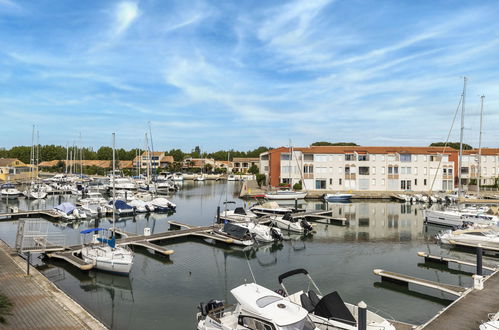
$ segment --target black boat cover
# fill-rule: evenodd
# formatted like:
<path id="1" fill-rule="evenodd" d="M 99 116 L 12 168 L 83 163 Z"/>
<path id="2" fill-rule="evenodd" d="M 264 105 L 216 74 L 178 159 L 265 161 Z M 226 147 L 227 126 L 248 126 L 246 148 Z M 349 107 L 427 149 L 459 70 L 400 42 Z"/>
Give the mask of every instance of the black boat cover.
<path id="1" fill-rule="evenodd" d="M 323 317 L 329 319 L 340 321 L 350 325 L 355 326 L 357 322 L 337 292 L 335 291 L 325 296 L 319 301 L 315 307 L 315 315 Z"/>
<path id="2" fill-rule="evenodd" d="M 237 207 L 236 209 L 235 207 L 234 214 L 246 215 L 246 213 L 244 209 L 245 208 L 239 207 Z"/>
<path id="3" fill-rule="evenodd" d="M 229 235 L 236 238 L 241 239 L 241 240 L 250 238 L 251 236 L 248 229 L 241 226 L 238 226 L 231 223 L 225 223 L 223 229 L 224 232 Z"/>

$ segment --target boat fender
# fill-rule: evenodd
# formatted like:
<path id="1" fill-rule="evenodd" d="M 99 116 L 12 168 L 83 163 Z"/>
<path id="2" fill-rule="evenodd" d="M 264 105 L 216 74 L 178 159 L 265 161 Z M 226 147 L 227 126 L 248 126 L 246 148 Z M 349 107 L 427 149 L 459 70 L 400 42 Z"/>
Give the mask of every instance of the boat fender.
<path id="1" fill-rule="evenodd" d="M 276 289 L 275 292 L 280 295 L 284 297 L 285 297 L 287 296 L 285 291 L 282 289 Z"/>

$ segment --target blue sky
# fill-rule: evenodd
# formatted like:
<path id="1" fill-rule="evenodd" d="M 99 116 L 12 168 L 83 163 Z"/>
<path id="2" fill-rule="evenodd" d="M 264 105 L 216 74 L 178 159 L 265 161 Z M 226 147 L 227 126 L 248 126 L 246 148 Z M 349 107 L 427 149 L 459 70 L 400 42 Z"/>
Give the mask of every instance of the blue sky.
<path id="1" fill-rule="evenodd" d="M 465 142 L 477 145 L 479 132 L 479 95 L 486 94 L 483 145 L 499 148 L 499 26 L 497 1 L 366 1 L 362 0 L 272 1 L 180 1 L 158 0 L 126 1 L 96 1 L 0 0 L 0 146 L 30 145 L 32 124 L 36 125 L 42 144 L 66 144 L 78 140 L 81 132 L 83 144 L 89 146 L 111 145 L 111 132 L 117 132 L 117 145 L 126 148 L 143 146 L 147 123 L 151 122 L 155 149 L 180 148 L 187 151 L 198 145 L 205 151 L 233 148 L 247 151 L 261 145 L 278 147 L 292 141 L 293 145 L 304 146 L 316 141 L 352 141 L 364 145 L 427 145 L 431 142 L 445 140 L 461 93 L 463 76 L 469 77 L 466 107 Z M 458 122 L 451 137 L 458 140 Z"/>

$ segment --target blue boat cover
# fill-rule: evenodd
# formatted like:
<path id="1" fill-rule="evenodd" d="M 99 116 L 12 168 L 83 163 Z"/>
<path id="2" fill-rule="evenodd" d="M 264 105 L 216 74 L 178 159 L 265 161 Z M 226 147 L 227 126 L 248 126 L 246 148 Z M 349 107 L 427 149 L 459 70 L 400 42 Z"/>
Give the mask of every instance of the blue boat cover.
<path id="1" fill-rule="evenodd" d="M 82 234 L 86 234 L 90 233 L 95 232 L 106 230 L 107 229 L 101 228 L 90 228 L 92 229 L 87 229 L 79 232 Z"/>
<path id="2" fill-rule="evenodd" d="M 63 212 L 68 215 L 74 211 L 76 207 L 72 203 L 66 202 L 64 202 L 54 208 L 56 209 L 62 212 Z"/>
<path id="3" fill-rule="evenodd" d="M 133 207 L 127 204 L 125 201 L 121 200 L 116 200 L 115 203 L 115 208 L 118 209 L 124 210 L 125 209 L 133 209 Z M 113 202 L 111 201 L 110 200 L 109 205 L 113 205 Z"/>
<path id="4" fill-rule="evenodd" d="M 0 188 L 3 189 L 10 189 L 15 188 L 14 184 L 10 183 L 6 183 L 2 185 L 1 186 Z"/>

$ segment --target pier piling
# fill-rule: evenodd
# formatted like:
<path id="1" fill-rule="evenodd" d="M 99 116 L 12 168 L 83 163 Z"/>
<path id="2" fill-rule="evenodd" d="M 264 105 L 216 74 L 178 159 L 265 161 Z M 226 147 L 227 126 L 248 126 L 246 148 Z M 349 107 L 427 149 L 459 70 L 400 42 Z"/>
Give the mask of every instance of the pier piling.
<path id="1" fill-rule="evenodd" d="M 367 305 L 362 301 L 358 303 L 358 330 L 366 330 L 367 328 Z"/>
<path id="2" fill-rule="evenodd" d="M 482 265 L 483 253 L 481 244 L 478 244 L 477 249 L 476 247 L 477 261 L 477 269 L 476 274 L 482 276 L 483 274 L 483 269 Z"/>

